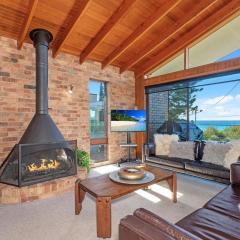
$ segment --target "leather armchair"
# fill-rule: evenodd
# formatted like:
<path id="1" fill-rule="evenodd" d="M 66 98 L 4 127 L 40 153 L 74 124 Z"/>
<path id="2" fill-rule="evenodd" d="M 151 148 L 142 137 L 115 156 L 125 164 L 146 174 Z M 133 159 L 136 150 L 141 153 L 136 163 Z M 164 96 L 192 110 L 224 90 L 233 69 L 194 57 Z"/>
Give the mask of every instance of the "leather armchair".
<path id="1" fill-rule="evenodd" d="M 240 185 L 240 163 L 238 160 L 238 162 L 231 164 L 230 173 L 230 180 L 232 185 Z"/>
<path id="2" fill-rule="evenodd" d="M 145 209 L 141 208 L 136 210 L 132 216 L 128 216 L 122 219 L 119 226 L 119 240 L 125 240 L 129 239 L 134 240 L 174 240 L 199 240 L 201 239 L 179 227 L 175 225 L 170 223 L 158 216 Z"/>
<path id="3" fill-rule="evenodd" d="M 182 240 L 218 239 L 224 240 L 228 239 L 239 240 L 240 232 L 239 226 L 240 222 L 239 201 L 240 203 L 240 161 L 231 165 L 231 185 L 227 187 L 219 193 L 201 208 L 181 220 L 177 224 L 172 224 L 151 212 L 141 208 L 136 210 L 133 215 L 129 215 L 122 219 L 119 226 L 119 240 Z"/>

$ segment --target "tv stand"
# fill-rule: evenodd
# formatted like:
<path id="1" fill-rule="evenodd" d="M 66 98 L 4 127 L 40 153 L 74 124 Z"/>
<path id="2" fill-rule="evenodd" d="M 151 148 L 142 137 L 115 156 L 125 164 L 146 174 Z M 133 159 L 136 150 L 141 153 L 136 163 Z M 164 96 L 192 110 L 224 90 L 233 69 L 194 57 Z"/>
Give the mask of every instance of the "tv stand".
<path id="1" fill-rule="evenodd" d="M 129 132 L 127 132 L 127 143 L 125 144 L 120 144 L 120 147 L 125 148 L 127 148 L 128 152 L 127 158 L 126 159 L 122 159 L 118 162 L 118 166 L 120 166 L 120 164 L 127 162 L 131 162 L 132 160 L 135 161 L 137 160 L 137 155 L 135 159 L 131 159 L 131 148 L 135 148 L 135 149 L 137 148 L 137 144 L 131 142 L 131 133 Z"/>

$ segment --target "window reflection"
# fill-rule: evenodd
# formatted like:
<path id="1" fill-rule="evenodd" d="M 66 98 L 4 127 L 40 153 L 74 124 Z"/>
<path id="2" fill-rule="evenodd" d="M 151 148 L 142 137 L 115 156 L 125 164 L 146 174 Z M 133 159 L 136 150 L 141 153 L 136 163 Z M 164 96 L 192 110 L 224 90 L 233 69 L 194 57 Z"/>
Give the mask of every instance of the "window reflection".
<path id="1" fill-rule="evenodd" d="M 240 48 L 239 44 L 240 34 L 239 27 L 240 21 L 240 17 L 238 17 L 233 20 L 218 30 L 207 37 L 191 48 L 189 50 L 189 67 L 195 67 L 215 62 L 219 62 L 229 60 L 240 56 Z"/>
<path id="2" fill-rule="evenodd" d="M 93 81 L 91 80 L 89 85 L 90 91 L 90 125 L 91 129 L 90 134 L 91 138 L 102 138 L 106 137 L 106 114 L 106 86 L 104 82 Z"/>
<path id="3" fill-rule="evenodd" d="M 91 160 L 95 162 L 95 163 L 105 161 L 107 160 L 107 145 L 105 144 L 100 144 L 98 145 L 91 145 L 90 156 L 91 154 Z"/>
<path id="4" fill-rule="evenodd" d="M 153 142 L 153 136 L 155 133 L 168 134 L 177 134 L 180 140 L 184 141 L 188 140 L 192 141 L 197 140 L 223 141 L 225 142 L 240 139 L 240 117 L 239 113 L 240 97 L 240 83 L 239 74 L 232 73 L 216 77 L 206 77 L 200 81 L 197 79 L 184 82 L 184 84 L 176 83 L 165 85 L 154 86 L 148 89 L 147 88 L 148 104 L 148 138 L 150 142 Z"/>
<path id="5" fill-rule="evenodd" d="M 108 160 L 107 157 L 107 98 L 106 83 L 101 81 L 98 81 L 90 80 L 89 84 L 90 104 L 90 137 L 92 141 L 92 143 L 90 147 L 90 156 L 92 161 L 95 162 L 100 162 Z M 100 145 L 99 143 L 99 139 L 101 143 Z"/>

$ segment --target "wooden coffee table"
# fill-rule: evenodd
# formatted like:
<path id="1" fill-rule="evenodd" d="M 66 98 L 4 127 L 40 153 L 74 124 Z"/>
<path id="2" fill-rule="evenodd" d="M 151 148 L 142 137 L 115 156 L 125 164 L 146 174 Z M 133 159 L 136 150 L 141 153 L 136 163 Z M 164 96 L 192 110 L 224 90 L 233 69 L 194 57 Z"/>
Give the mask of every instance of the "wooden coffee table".
<path id="1" fill-rule="evenodd" d="M 117 183 L 111 181 L 108 174 L 93 178 L 89 178 L 82 181 L 77 180 L 75 184 L 75 214 L 79 215 L 82 208 L 82 203 L 84 199 L 86 192 L 96 198 L 96 207 L 97 215 L 96 213 L 97 227 L 97 237 L 102 238 L 111 238 L 111 201 L 120 197 L 126 195 L 135 191 L 139 189 L 146 189 L 150 185 L 166 180 L 172 193 L 172 199 L 175 204 L 177 201 L 177 181 L 175 172 L 167 171 L 161 169 L 157 167 L 147 166 L 145 169 L 155 175 L 155 179 L 151 182 L 145 184 L 135 185 L 129 185 Z"/>

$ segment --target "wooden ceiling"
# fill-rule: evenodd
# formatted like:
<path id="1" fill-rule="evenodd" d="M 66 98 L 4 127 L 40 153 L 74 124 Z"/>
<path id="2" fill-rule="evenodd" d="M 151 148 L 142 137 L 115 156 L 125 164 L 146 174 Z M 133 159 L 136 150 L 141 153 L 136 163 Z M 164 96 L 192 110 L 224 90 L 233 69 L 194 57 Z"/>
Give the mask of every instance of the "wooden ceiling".
<path id="1" fill-rule="evenodd" d="M 29 31 L 35 28 L 44 28 L 52 32 L 54 39 L 51 45 L 53 57 L 57 57 L 59 52 L 63 52 L 78 56 L 80 64 L 89 59 L 101 62 L 103 68 L 111 64 L 120 67 L 121 73 L 127 70 L 133 70 L 137 76 L 142 76 L 174 56 L 180 51 L 194 43 L 199 39 L 239 14 L 240 8 L 240 0 L 127 0 L 0 0 L 0 35 L 18 40 L 18 47 L 20 50 L 24 42 L 31 42 L 28 36 Z"/>

